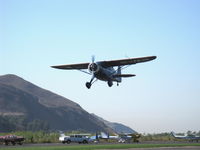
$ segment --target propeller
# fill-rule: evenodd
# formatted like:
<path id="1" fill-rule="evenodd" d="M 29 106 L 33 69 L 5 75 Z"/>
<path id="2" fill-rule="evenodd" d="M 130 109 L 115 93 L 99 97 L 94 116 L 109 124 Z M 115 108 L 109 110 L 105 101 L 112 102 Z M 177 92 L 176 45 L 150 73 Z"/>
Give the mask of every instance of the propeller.
<path id="1" fill-rule="evenodd" d="M 93 55 L 91 59 L 92 59 L 92 61 L 89 65 L 88 68 L 92 75 L 94 76 L 94 73 L 98 71 L 99 67 L 98 66 L 95 62 L 95 56 Z"/>
<path id="2" fill-rule="evenodd" d="M 91 73 L 92 77 L 89 83 L 88 81 L 86 84 L 86 86 L 89 90 L 90 86 L 91 88 L 92 82 L 95 78 L 95 71 L 96 73 L 99 69 L 99 67 L 95 62 L 95 57 L 96 56 L 92 55 L 91 62 L 88 67 L 89 72 Z"/>
<path id="3" fill-rule="evenodd" d="M 91 60 L 92 58 L 92 70 L 94 70 L 94 68 L 95 56 L 93 54 Z M 92 71 L 92 81 L 94 78 L 94 71 Z"/>
<path id="4" fill-rule="evenodd" d="M 96 56 L 92 55 L 92 63 L 96 62 L 95 61 L 95 57 Z"/>

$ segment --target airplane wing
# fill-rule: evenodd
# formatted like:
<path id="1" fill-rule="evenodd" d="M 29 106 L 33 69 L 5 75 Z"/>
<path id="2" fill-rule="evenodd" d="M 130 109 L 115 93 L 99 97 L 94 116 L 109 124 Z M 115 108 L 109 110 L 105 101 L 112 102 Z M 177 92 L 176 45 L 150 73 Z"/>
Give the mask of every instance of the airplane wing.
<path id="1" fill-rule="evenodd" d="M 156 56 L 150 56 L 146 57 L 135 58 L 121 59 L 117 60 L 105 61 L 98 62 L 102 64 L 101 65 L 105 67 L 120 66 L 130 65 L 134 64 L 139 63 L 150 61 L 156 59 Z"/>
<path id="2" fill-rule="evenodd" d="M 122 66 L 134 64 L 139 63 L 150 61 L 157 58 L 155 57 L 157 56 L 150 56 L 146 57 L 135 58 L 121 59 L 117 60 L 105 61 L 101 61 L 97 62 L 99 63 L 103 66 L 105 67 L 118 66 Z M 78 69 L 78 70 L 81 69 L 87 69 L 89 64 L 90 63 L 80 63 L 78 64 L 71 64 L 63 65 L 51 66 L 52 68 L 63 69 L 69 70 Z"/>
<path id="3" fill-rule="evenodd" d="M 69 70 L 76 69 L 87 69 L 89 64 L 90 63 L 80 63 L 78 64 L 71 64 L 63 65 L 51 66 L 52 68 L 63 69 Z"/>

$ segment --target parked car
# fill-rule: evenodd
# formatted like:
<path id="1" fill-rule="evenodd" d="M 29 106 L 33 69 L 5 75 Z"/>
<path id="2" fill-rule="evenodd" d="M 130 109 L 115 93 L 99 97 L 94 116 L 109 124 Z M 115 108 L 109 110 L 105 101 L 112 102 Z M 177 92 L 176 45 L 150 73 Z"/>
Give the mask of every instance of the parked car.
<path id="1" fill-rule="evenodd" d="M 13 145 L 17 144 L 22 145 L 24 140 L 25 140 L 25 138 L 21 136 L 11 135 L 6 135 L 4 136 L 0 136 L 0 143 L 5 143 L 3 144 L 8 145 L 10 143 Z"/>
<path id="2" fill-rule="evenodd" d="M 64 145 L 65 143 L 70 144 L 71 142 L 80 143 L 78 144 L 82 143 L 85 144 L 89 143 L 90 139 L 87 135 L 79 134 L 76 134 L 68 136 L 63 136 L 59 137 L 59 141 L 61 141 Z"/>

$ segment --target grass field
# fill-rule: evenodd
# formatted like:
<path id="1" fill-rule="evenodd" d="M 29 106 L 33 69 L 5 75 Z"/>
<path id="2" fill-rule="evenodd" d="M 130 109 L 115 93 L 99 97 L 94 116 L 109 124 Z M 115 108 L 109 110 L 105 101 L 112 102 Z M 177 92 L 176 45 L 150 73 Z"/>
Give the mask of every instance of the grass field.
<path id="1" fill-rule="evenodd" d="M 71 145 L 59 146 L 55 146 L 37 147 L 38 146 L 32 147 L 22 147 L 20 146 L 18 147 L 0 148 L 2 150 L 88 150 L 105 149 L 120 149 L 137 148 L 146 148 L 163 147 L 175 147 L 192 146 L 200 146 L 200 143 L 189 143 L 185 144 L 124 144 L 106 145 L 77 145 L 69 146 Z"/>

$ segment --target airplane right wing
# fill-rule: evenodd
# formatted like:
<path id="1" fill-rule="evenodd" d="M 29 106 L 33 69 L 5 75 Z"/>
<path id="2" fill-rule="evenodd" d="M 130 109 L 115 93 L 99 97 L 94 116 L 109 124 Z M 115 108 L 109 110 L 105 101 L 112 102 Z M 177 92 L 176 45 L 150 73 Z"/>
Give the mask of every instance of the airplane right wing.
<path id="1" fill-rule="evenodd" d="M 124 59 L 114 60 L 108 61 L 104 61 L 98 62 L 102 64 L 102 66 L 108 67 L 119 66 L 131 65 L 133 64 L 145 62 L 150 61 L 156 59 L 156 56 L 150 56 L 146 57 L 132 58 Z"/>

